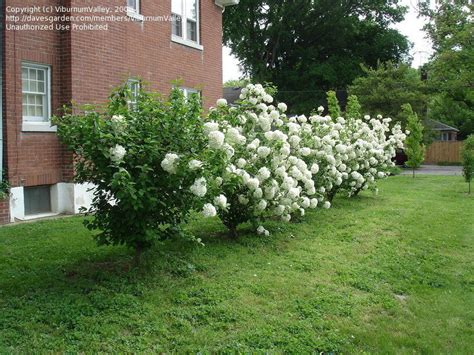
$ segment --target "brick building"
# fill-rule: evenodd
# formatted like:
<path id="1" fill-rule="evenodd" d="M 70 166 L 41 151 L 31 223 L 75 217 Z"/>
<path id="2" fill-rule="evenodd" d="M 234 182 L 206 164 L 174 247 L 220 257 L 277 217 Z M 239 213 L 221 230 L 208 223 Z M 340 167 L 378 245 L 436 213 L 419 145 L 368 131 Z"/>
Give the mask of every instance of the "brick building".
<path id="1" fill-rule="evenodd" d="M 6 171 L 11 188 L 10 198 L 0 202 L 0 223 L 4 223 L 62 213 L 76 213 L 81 206 L 87 206 L 90 196 L 86 187 L 72 183 L 71 156 L 60 143 L 49 120 L 62 105 L 74 101 L 78 103 L 100 103 L 105 101 L 113 88 L 129 79 L 132 86 L 139 77 L 154 89 L 164 93 L 168 92 L 177 78 L 181 79 L 184 92 L 199 91 L 207 108 L 222 95 L 222 14 L 224 6 L 236 4 L 238 0 L 40 0 L 29 3 L 22 0 L 3 0 L 1 44 L 1 92 L 3 151 L 2 171 Z M 48 16 L 52 22 L 41 23 L 37 18 Z M 76 16 L 72 18 L 59 17 L 63 15 Z"/>

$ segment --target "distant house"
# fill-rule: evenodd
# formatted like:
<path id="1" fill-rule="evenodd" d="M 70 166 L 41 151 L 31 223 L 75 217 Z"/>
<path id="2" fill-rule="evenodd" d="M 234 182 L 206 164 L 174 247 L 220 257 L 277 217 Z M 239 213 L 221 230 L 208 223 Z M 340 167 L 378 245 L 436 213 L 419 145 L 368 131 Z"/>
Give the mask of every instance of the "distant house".
<path id="1" fill-rule="evenodd" d="M 434 139 L 438 141 L 456 141 L 459 130 L 453 127 L 438 121 L 430 119 L 426 119 L 425 122 L 425 126 L 432 130 L 435 134 Z"/>
<path id="2" fill-rule="evenodd" d="M 228 104 L 235 104 L 235 102 L 239 100 L 239 97 L 241 93 L 242 88 L 238 87 L 224 87 L 223 90 L 223 97 L 227 100 Z"/>

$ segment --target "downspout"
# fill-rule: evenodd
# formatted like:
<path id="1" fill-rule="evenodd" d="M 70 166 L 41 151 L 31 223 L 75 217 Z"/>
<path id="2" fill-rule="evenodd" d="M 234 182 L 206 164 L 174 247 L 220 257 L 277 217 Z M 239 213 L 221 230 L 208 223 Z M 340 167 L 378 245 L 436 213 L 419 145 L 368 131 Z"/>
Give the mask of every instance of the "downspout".
<path id="1" fill-rule="evenodd" d="M 4 0 L 0 0 L 0 182 L 2 182 L 4 173 L 3 162 L 3 156 L 4 150 L 3 141 L 4 143 L 3 136 L 3 76 L 4 54 L 4 38 L 5 32 L 4 25 L 5 15 Z"/>

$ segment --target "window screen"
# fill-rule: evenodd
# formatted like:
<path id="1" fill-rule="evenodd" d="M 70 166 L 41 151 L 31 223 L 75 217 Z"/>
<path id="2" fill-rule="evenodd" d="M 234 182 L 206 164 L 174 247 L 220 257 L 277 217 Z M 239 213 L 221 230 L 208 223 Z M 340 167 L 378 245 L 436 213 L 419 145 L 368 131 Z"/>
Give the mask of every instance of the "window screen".
<path id="1" fill-rule="evenodd" d="M 51 199 L 50 186 L 37 186 L 33 187 L 25 187 L 24 190 L 25 215 L 32 215 L 51 212 Z"/>
<path id="2" fill-rule="evenodd" d="M 49 71 L 48 67 L 36 65 L 22 64 L 22 83 L 23 103 L 22 101 L 23 117 L 24 121 L 30 121 L 43 122 L 49 120 L 48 104 L 49 96 L 48 80 L 49 78 Z"/>

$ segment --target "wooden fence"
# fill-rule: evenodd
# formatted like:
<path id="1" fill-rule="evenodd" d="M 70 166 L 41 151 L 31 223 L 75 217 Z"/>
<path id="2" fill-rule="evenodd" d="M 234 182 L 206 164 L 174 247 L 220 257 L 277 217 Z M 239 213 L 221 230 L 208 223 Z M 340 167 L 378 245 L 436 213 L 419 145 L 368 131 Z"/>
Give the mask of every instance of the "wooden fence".
<path id="1" fill-rule="evenodd" d="M 435 141 L 427 148 L 425 156 L 425 163 L 437 163 L 444 162 L 457 163 L 461 161 L 461 156 L 460 154 L 463 142 L 461 141 Z"/>

